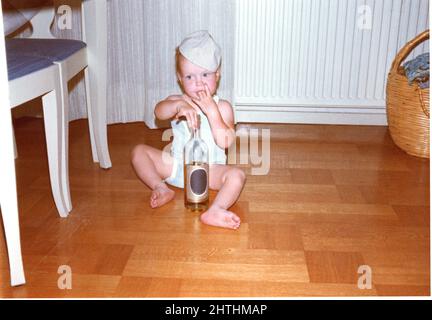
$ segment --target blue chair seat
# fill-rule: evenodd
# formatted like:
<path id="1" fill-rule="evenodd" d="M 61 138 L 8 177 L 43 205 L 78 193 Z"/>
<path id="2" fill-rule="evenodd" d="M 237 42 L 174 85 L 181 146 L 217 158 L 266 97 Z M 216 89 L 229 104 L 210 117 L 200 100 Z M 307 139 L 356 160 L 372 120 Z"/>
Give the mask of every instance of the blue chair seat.
<path id="1" fill-rule="evenodd" d="M 9 81 L 22 77 L 29 74 L 43 69 L 53 65 L 52 61 L 48 59 L 40 57 L 27 55 L 23 54 L 7 52 L 7 61 L 8 77 Z"/>
<path id="2" fill-rule="evenodd" d="M 12 53 L 18 53 L 32 56 L 43 57 L 55 62 L 64 60 L 76 52 L 87 46 L 86 43 L 77 40 L 61 39 L 30 39 L 14 38 L 12 39 L 5 39 L 6 51 Z"/>

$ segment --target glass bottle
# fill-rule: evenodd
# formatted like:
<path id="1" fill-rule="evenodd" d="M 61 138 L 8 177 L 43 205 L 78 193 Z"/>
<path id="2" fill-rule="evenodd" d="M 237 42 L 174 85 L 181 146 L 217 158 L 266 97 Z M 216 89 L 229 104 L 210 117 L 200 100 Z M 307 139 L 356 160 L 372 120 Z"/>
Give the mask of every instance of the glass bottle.
<path id="1" fill-rule="evenodd" d="M 209 169 L 208 148 L 204 140 L 201 139 L 200 134 L 200 130 L 199 126 L 193 130 L 190 140 L 185 144 L 184 151 L 184 200 L 186 208 L 192 211 L 202 211 L 208 209 L 209 197 Z"/>

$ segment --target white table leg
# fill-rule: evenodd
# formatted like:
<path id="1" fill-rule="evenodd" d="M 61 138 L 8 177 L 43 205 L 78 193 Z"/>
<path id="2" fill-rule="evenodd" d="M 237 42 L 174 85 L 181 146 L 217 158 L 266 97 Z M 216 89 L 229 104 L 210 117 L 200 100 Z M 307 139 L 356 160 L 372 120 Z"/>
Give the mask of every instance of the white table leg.
<path id="1" fill-rule="evenodd" d="M 92 146 L 93 160 L 100 163 L 101 167 L 106 169 L 112 166 L 108 149 L 107 134 L 106 106 L 107 104 L 107 76 L 106 72 L 107 68 L 107 5 L 106 0 L 90 0 L 82 2 L 83 39 L 87 46 L 87 53 L 88 67 L 85 71 L 86 91 L 89 96 L 88 103 L 88 112 L 90 132 Z"/>

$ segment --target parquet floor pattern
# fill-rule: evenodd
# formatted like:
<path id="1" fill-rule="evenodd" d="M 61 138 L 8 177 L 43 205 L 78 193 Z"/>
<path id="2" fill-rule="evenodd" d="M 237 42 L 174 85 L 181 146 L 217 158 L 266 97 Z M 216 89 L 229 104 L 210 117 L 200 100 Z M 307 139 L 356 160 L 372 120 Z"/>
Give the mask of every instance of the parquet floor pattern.
<path id="1" fill-rule="evenodd" d="M 137 178 L 130 164 L 130 151 L 135 144 L 146 143 L 161 148 L 167 143 L 160 140 L 163 130 L 150 130 L 142 123 L 109 125 L 108 131 L 113 168 L 105 171 L 92 163 L 87 120 L 70 122 L 70 181 L 73 209 L 68 218 L 59 218 L 50 191 L 42 118 L 22 118 L 14 122 L 19 155 L 16 159 L 22 247 L 27 284 L 16 288 L 9 287 L 9 272 L 4 237 L 0 237 L 0 297 L 274 297 L 430 295 L 430 216 L 429 161 L 407 155 L 392 143 L 387 127 L 259 124 L 242 124 L 237 127 L 247 131 L 266 128 L 271 130 L 271 165 L 269 173 L 263 176 L 251 175 L 252 163 L 241 165 L 248 175 L 246 185 L 239 200 L 232 208 L 243 220 L 240 230 L 234 231 L 205 226 L 199 222 L 198 216 L 183 209 L 183 190 L 176 190 L 176 199 L 162 208 L 154 210 L 148 205 L 150 192 Z M 72 289 L 58 289 L 59 266 L 70 266 L 72 273 Z M 360 289 L 358 268 L 363 265 L 369 266 L 371 271 L 371 289 Z"/>

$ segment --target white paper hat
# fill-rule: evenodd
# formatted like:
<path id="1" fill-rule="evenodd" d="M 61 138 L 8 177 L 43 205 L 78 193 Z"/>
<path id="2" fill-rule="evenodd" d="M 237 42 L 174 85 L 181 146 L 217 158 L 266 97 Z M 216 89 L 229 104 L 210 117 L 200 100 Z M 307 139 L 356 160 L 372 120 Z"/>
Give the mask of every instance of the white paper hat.
<path id="1" fill-rule="evenodd" d="M 208 31 L 202 30 L 201 31 L 197 31 L 187 36 L 181 43 L 179 47 L 180 53 L 188 60 L 194 64 L 213 72 L 217 70 L 220 64 L 221 60 L 221 49 L 211 36 Z"/>

